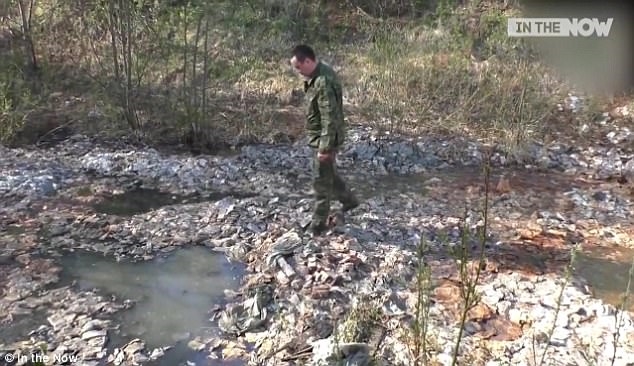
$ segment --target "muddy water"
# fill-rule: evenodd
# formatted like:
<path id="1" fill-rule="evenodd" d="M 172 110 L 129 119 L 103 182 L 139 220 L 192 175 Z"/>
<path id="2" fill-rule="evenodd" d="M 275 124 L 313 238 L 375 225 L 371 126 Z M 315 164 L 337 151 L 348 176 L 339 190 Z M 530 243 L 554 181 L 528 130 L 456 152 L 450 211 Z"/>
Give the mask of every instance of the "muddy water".
<path id="1" fill-rule="evenodd" d="M 215 201 L 219 200 L 228 196 L 232 196 L 238 198 L 246 198 L 253 195 L 249 193 L 239 192 L 222 192 L 212 193 L 205 195 L 196 195 L 188 196 L 176 195 L 154 189 L 143 188 L 139 187 L 120 194 L 116 194 L 94 204 L 93 208 L 98 212 L 112 215 L 129 216 L 146 212 L 170 205 L 181 204 Z"/>
<path id="2" fill-rule="evenodd" d="M 132 308 L 116 314 L 115 321 L 121 325 L 120 329 L 112 335 L 112 347 L 117 347 L 134 338 L 142 338 L 149 349 L 170 346 L 179 343 L 177 347 L 167 353 L 165 358 L 155 365 L 174 365 L 197 357 L 184 346 L 189 340 L 198 335 L 215 331 L 215 323 L 211 323 L 209 312 L 213 305 L 223 301 L 224 289 L 234 289 L 239 286 L 240 271 L 229 264 L 223 255 L 202 247 L 193 247 L 175 251 L 168 256 L 145 262 L 117 262 L 112 259 L 91 253 L 76 253 L 68 254 L 60 260 L 64 270 L 61 274 L 61 283 L 74 283 L 79 289 L 86 290 L 95 288 L 104 294 L 115 295 L 119 300 L 130 299 L 136 303 Z"/>
<path id="3" fill-rule="evenodd" d="M 629 295 L 624 307 L 628 310 L 634 312 L 634 249 L 629 248 L 609 247 L 611 248 L 594 247 L 586 249 L 577 255 L 575 267 L 576 274 L 588 280 L 589 283 L 595 296 L 620 309 L 624 304 L 624 300 L 623 296 L 627 294 L 628 284 L 629 282 Z"/>
<path id="4" fill-rule="evenodd" d="M 428 192 L 428 188 L 426 182 L 434 176 L 418 174 L 417 175 L 401 176 L 393 176 L 378 178 L 375 180 L 367 180 L 359 179 L 354 177 L 349 180 L 349 184 L 355 191 L 361 199 L 367 199 L 383 195 L 389 192 L 393 192 L 403 194 L 412 194 L 415 196 L 425 196 Z"/>
<path id="5" fill-rule="evenodd" d="M 613 246 L 609 248 L 589 244 L 576 258 L 575 274 L 587 280 L 595 296 L 619 308 L 624 304 L 623 297 L 626 293 L 629 281 L 630 295 L 624 307 L 628 310 L 634 312 L 634 272 L 630 272 L 634 265 L 634 249 Z M 395 194 L 407 194 L 411 196 L 422 198 L 421 204 L 425 202 L 424 196 L 431 198 L 438 194 L 449 194 L 445 197 L 455 196 L 458 200 L 462 199 L 469 187 L 484 187 L 484 171 L 476 166 L 437 173 L 432 172 L 406 176 L 384 176 L 371 181 L 349 177 L 348 180 L 361 198 L 366 199 L 380 195 Z M 566 207 L 558 202 L 565 193 L 575 189 L 589 190 L 598 188 L 601 183 L 590 181 L 553 172 L 505 171 L 493 170 L 490 179 L 493 201 L 496 195 L 496 188 L 503 175 L 507 179 L 512 190 L 522 195 L 526 195 L 525 207 L 518 207 L 517 210 L 527 215 L 540 210 L 553 210 L 565 213 Z M 543 253 L 527 252 L 523 254 L 533 257 L 536 263 L 543 264 L 545 259 L 540 257 Z"/>
<path id="6" fill-rule="evenodd" d="M 460 167 L 437 172 L 433 171 L 403 176 L 392 175 L 380 176 L 370 180 L 363 177 L 348 174 L 344 170 L 342 174 L 351 187 L 363 197 L 368 198 L 386 194 L 390 192 L 406 194 L 423 195 L 443 193 L 450 193 L 457 199 L 463 199 L 466 191 L 483 192 L 485 181 L 484 170 L 480 167 Z M 599 182 L 590 182 L 575 176 L 570 176 L 555 172 L 547 172 L 512 169 L 492 169 L 489 181 L 491 191 L 495 191 L 502 178 L 508 181 L 511 190 L 521 194 L 530 194 L 539 193 L 543 206 L 552 206 L 554 198 L 560 197 L 563 193 L 576 189 L 589 189 L 597 186 Z M 302 182 L 304 186 L 309 186 L 310 182 Z M 538 208 L 532 206 L 526 208 L 531 209 Z"/>
<path id="7" fill-rule="evenodd" d="M 60 281 L 52 287 L 71 285 L 80 290 L 96 289 L 103 295 L 115 297 L 119 302 L 128 299 L 135 303 L 131 309 L 121 311 L 113 315 L 113 324 L 119 324 L 119 328 L 109 332 L 109 349 L 113 350 L 136 338 L 143 339 L 149 354 L 155 348 L 169 347 L 159 359 L 147 364 L 153 366 L 202 365 L 213 365 L 204 353 L 195 352 L 187 346 L 188 341 L 200 335 L 215 335 L 219 333 L 215 322 L 210 321 L 211 311 L 214 305 L 223 303 L 225 289 L 236 290 L 242 277 L 241 266 L 229 263 L 224 255 L 205 247 L 180 248 L 150 261 L 141 262 L 117 261 L 112 257 L 81 251 L 67 252 L 54 260 L 62 267 Z M 132 190 L 106 198 L 93 205 L 94 210 L 113 215 L 130 216 L 166 206 L 196 202 L 214 201 L 229 196 L 245 197 L 250 195 L 242 193 L 221 193 L 190 197 L 173 195 L 151 189 L 137 188 Z M 39 318 L 29 317 L 15 319 L 10 329 L 0 329 L 0 343 L 27 337 L 29 331 L 46 322 L 42 314 Z M 10 236 L 22 234 L 24 230 L 18 226 L 4 229 L 5 234 Z M 223 361 L 223 365 L 242 365 Z"/>
<path id="8" fill-rule="evenodd" d="M 34 311 L 30 309 L 24 311 L 24 314 L 13 317 L 13 322 L 8 326 L 4 324 L 0 324 L 0 345 L 5 344 L 10 344 L 14 342 L 18 339 L 24 339 L 28 338 L 30 333 L 36 329 L 42 324 L 47 324 L 47 317 L 43 310 Z M 1 362 L 0 365 L 4 365 Z"/>

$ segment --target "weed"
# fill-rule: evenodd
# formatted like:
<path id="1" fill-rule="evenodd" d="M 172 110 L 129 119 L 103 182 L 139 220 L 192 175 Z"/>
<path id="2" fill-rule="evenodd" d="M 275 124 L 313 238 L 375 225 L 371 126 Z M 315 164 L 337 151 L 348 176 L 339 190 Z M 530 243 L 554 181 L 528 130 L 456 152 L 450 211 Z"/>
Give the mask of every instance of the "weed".
<path id="1" fill-rule="evenodd" d="M 613 352 L 611 358 L 611 365 L 613 366 L 616 361 L 616 355 L 621 334 L 621 330 L 623 326 L 623 317 L 628 307 L 628 303 L 631 292 L 632 281 L 634 278 L 634 257 L 629 272 L 628 280 L 625 291 L 622 297 L 622 302 L 620 308 L 615 313 L 615 328 L 616 330 L 614 334 L 614 345 Z"/>
<path id="2" fill-rule="evenodd" d="M 429 267 L 425 262 L 425 254 L 427 250 L 427 245 L 425 239 L 421 238 L 417 253 L 417 266 L 416 287 L 417 293 L 416 310 L 412 333 L 414 347 L 412 352 L 415 365 L 426 365 L 428 361 L 427 351 L 429 322 L 429 314 L 431 307 L 431 271 Z"/>
<path id="3" fill-rule="evenodd" d="M 337 68 L 345 82 L 349 118 L 391 132 L 425 134 L 448 134 L 499 140 L 510 151 L 521 149 L 525 142 L 541 136 L 552 118 L 553 106 L 562 94 L 562 85 L 536 58 L 530 47 L 520 39 L 505 37 L 505 19 L 508 9 L 497 6 L 486 7 L 477 2 L 461 8 L 456 2 L 386 1 L 376 2 L 348 1 L 336 5 L 325 2 L 307 4 L 300 2 L 252 1 L 240 6 L 226 0 L 210 4 L 194 1 L 182 5 L 160 2 L 135 6 L 119 1 L 87 5 L 80 1 L 43 0 L 36 3 L 28 27 L 31 43 L 12 47 L 12 52 L 20 55 L 21 71 L 36 61 L 42 86 L 36 89 L 44 97 L 53 90 L 68 98 L 80 95 L 83 103 L 55 111 L 79 120 L 90 120 L 85 113 L 100 104 L 99 133 L 137 136 L 155 144 L 186 144 L 196 151 L 207 151 L 241 143 L 289 141 L 300 137 L 304 121 L 294 96 L 301 82 L 288 65 L 288 53 L 294 43 L 312 43 L 322 58 Z M 6 17 L 14 30 L 22 27 L 18 6 L 12 3 Z M 93 133 L 95 129 L 85 123 L 72 126 L 84 133 Z M 77 45 L 67 50 L 66 44 Z"/>

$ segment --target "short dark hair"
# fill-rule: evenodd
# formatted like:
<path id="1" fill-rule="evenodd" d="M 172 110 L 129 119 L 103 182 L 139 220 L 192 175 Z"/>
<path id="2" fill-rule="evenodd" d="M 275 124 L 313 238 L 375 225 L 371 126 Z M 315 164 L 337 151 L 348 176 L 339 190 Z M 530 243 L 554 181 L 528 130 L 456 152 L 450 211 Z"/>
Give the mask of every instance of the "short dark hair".
<path id="1" fill-rule="evenodd" d="M 298 45 L 294 47 L 292 52 L 293 56 L 295 56 L 298 61 L 303 62 L 304 62 L 306 58 L 311 59 L 309 60 L 315 61 L 316 60 L 316 56 L 314 51 L 310 46 L 301 44 L 303 45 Z"/>

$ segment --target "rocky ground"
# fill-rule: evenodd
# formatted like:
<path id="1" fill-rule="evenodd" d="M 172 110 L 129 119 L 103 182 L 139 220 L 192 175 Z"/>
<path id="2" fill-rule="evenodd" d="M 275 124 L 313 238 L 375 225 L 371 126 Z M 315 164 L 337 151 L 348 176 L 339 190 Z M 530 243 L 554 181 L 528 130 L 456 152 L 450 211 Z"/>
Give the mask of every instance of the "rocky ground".
<path id="1" fill-rule="evenodd" d="M 417 141 L 376 136 L 371 130 L 354 129 L 347 149 L 339 157 L 341 169 L 364 202 L 323 238 L 311 239 L 301 229 L 310 219 L 311 201 L 309 185 L 310 151 L 300 142 L 292 146 L 248 146 L 238 154 L 223 157 L 163 155 L 155 150 L 101 143 L 79 136 L 46 150 L 0 149 L 0 229 L 0 319 L 3 328 L 15 327 L 25 317 L 41 316 L 41 325 L 27 337 L 0 346 L 2 357 L 32 352 L 36 345 L 44 343 L 49 354 L 79 357 L 77 365 L 140 364 L 162 357 L 162 349 L 147 349 L 139 338 L 118 349 L 107 348 L 114 313 L 132 306 L 129 301 L 56 285 L 60 268 L 54 256 L 79 248 L 147 261 L 156 255 L 190 245 L 204 245 L 246 265 L 243 283 L 212 318 L 223 332 L 223 338 L 193 339 L 189 344 L 217 359 L 245 359 L 252 365 L 321 364 L 338 349 L 352 365 L 365 365 L 371 357 L 388 365 L 412 365 L 413 331 L 419 288 L 426 288 L 428 309 L 425 351 L 431 364 L 450 365 L 460 316 L 462 280 L 456 247 L 461 241 L 460 223 L 466 209 L 466 225 L 473 233 L 480 227 L 484 180 L 480 167 L 486 147 L 464 140 L 421 139 Z M 546 350 L 545 365 L 609 364 L 614 351 L 615 318 L 621 322 L 614 366 L 634 365 L 634 325 L 632 313 L 617 313 L 615 307 L 597 298 L 584 279 L 574 275 L 566 284 L 564 273 L 574 246 L 632 246 L 631 216 L 633 209 L 627 179 L 634 174 L 634 156 L 628 148 L 634 140 L 627 130 L 613 130 L 591 148 L 563 144 L 533 145 L 521 156 L 494 154 L 485 258 L 477 290 L 481 300 L 467 313 L 459 365 L 528 365 Z M 193 198 L 187 203 L 178 203 L 129 216 L 96 212 L 93 205 L 111 195 L 140 187 L 151 188 Z M 425 239 L 424 263 L 429 264 L 430 278 L 417 285 L 420 239 Z M 471 273 L 479 245 L 476 234 L 467 240 L 466 271 Z"/>

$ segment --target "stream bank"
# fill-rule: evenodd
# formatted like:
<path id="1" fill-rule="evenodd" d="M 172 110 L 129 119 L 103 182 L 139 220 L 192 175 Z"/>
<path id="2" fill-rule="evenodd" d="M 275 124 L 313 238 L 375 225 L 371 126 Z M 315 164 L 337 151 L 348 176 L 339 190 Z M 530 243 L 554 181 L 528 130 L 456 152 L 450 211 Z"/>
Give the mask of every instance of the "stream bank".
<path id="1" fill-rule="evenodd" d="M 433 301 L 429 315 L 429 357 L 447 365 L 457 333 L 458 270 L 450 249 L 460 243 L 459 223 L 467 205 L 470 228 L 478 227 L 478 202 L 483 197 L 482 146 L 466 141 L 376 139 L 367 130 L 353 130 L 349 148 L 341 154 L 341 170 L 364 202 L 324 239 L 309 238 L 300 230 L 310 216 L 312 198 L 309 191 L 310 150 L 302 146 L 247 146 L 238 155 L 221 157 L 165 155 L 150 149 L 139 151 L 123 146 L 102 146 L 79 135 L 49 150 L 2 149 L 0 261 L 3 323 L 2 352 L 28 352 L 37 342 L 46 342 L 51 352 L 80 354 L 85 365 L 159 362 L 168 353 L 159 343 L 185 344 L 205 357 L 269 365 L 292 364 L 290 359 L 318 361 L 330 352 L 332 332 L 344 336 L 347 353 L 361 364 L 371 355 L 389 365 L 411 365 L 411 328 L 416 300 L 416 253 L 422 237 L 427 239 L 426 263 L 430 264 Z M 603 355 L 612 353 L 616 293 L 624 275 L 620 272 L 612 280 L 592 276 L 613 261 L 602 253 L 578 263 L 585 271 L 577 272 L 558 302 L 564 270 L 576 243 L 590 251 L 632 247 L 630 188 L 616 181 L 634 162 L 626 144 L 583 149 L 556 144 L 548 146 L 535 145 L 515 164 L 502 154 L 495 155 L 486 266 L 479 287 L 483 300 L 469 316 L 461 351 L 463 363 L 522 365 L 533 357 L 525 344 L 535 338 L 537 353 L 546 348 L 545 334 L 556 324 L 546 358 L 575 363 L 592 351 L 602 365 Z M 147 295 L 149 304 L 165 303 L 150 312 L 168 314 L 181 306 L 195 313 L 180 327 L 166 321 L 159 327 L 176 332 L 166 335 L 149 325 L 133 292 L 160 294 L 160 302 Z M 615 365 L 626 365 L 634 356 L 634 325 L 630 313 L 625 313 Z M 221 253 L 239 268 L 239 284 L 233 282 L 233 269 L 226 270 L 212 253 Z M 202 251 L 171 268 L 170 261 L 194 247 Z M 98 261 L 85 259 L 70 264 L 76 253 L 86 251 L 101 256 Z M 107 342 L 120 334 L 117 329 L 128 329 L 114 348 Z M 169 253 L 154 273 L 150 263 Z M 65 287 L 57 286 L 72 277 L 78 283 Z M 626 248 L 618 271 L 626 270 Z M 121 276 L 101 277 L 110 268 Z M 18 323 L 32 312 L 32 323 Z M 126 288 L 109 287 L 107 280 Z M 68 278 L 63 268 L 73 267 Z M 555 320 L 556 303 L 562 305 Z"/>

